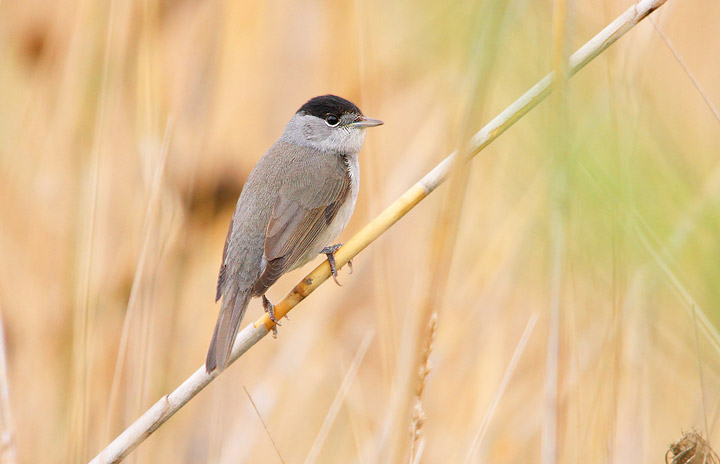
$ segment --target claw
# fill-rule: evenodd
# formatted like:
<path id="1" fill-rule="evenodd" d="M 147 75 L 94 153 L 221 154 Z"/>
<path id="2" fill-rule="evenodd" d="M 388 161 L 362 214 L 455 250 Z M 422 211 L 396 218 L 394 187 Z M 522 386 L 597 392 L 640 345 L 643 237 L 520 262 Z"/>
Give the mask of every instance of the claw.
<path id="1" fill-rule="evenodd" d="M 269 301 L 265 295 L 262 295 L 262 300 L 263 306 L 265 310 L 268 314 L 270 319 L 276 325 L 273 325 L 272 330 L 273 334 L 273 338 L 277 338 L 277 326 L 281 326 L 281 324 L 276 318 L 274 312 L 274 305 Z"/>

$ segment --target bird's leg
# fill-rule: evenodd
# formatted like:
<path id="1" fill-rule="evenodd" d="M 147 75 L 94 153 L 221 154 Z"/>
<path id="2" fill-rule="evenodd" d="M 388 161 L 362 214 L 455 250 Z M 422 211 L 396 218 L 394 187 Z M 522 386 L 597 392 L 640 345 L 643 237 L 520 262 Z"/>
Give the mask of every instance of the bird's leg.
<path id="1" fill-rule="evenodd" d="M 267 298 L 263 293 L 262 298 L 262 302 L 264 309 L 268 314 L 271 321 L 275 323 L 272 329 L 273 333 L 273 338 L 277 338 L 277 326 L 281 326 L 280 322 L 275 318 L 274 311 L 274 306 Z"/>
<path id="2" fill-rule="evenodd" d="M 276 320 L 274 313 L 274 306 L 267 298 L 263 293 L 262 298 L 263 306 L 265 310 L 268 314 L 271 321 L 278 325 L 282 325 Z"/>
<path id="3" fill-rule="evenodd" d="M 333 245 L 324 248 L 319 252 L 326 255 L 330 266 L 332 275 L 335 282 L 338 286 L 342 286 L 337 279 L 338 272 L 337 272 L 335 259 L 334 254 L 343 244 L 343 243 Z M 350 273 L 352 273 L 352 262 L 348 261 L 348 265 L 350 269 Z"/>

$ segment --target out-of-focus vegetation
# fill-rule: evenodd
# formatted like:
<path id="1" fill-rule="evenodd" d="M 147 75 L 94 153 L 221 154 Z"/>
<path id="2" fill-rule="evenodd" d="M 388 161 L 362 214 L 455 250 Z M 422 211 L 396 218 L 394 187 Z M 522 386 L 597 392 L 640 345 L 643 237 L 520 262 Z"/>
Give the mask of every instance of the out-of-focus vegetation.
<path id="1" fill-rule="evenodd" d="M 415 381 L 423 346 L 425 295 L 440 287 L 439 319 L 423 395 L 422 462 L 463 462 L 487 413 L 528 320 L 540 317 L 470 462 L 540 462 L 548 443 L 556 443 L 557 462 L 662 462 L 668 445 L 693 426 L 716 442 L 720 392 L 720 309 L 720 124 L 649 21 L 645 21 L 572 79 L 563 103 L 544 102 L 472 162 L 452 256 L 440 257 L 451 268 L 446 280 L 431 252 L 444 192 L 434 194 L 353 261 L 355 273 L 341 272 L 342 288 L 326 284 L 295 310 L 276 340 L 264 339 L 134 452 L 129 462 L 280 462 L 242 386 L 246 385 L 286 462 L 301 462 L 315 445 L 319 462 L 400 462 L 408 459 Z M 552 2 L 202 1 L 1 1 L 0 7 L 0 309 L 5 327 L 13 424 L 2 425 L 14 433 L 20 462 L 87 461 L 146 408 L 202 365 L 217 313 L 213 298 L 225 233 L 244 179 L 296 109 L 308 98 L 325 93 L 341 94 L 386 125 L 369 133 L 361 156 L 362 186 L 357 209 L 342 242 L 461 142 L 549 71 L 552 65 Z M 715 105 L 720 105 L 720 3 L 671 1 L 654 16 Z M 624 0 L 570 2 L 567 48 L 574 50 L 632 4 Z M 317 435 L 364 338 L 373 338 L 324 441 Z M 306 269 L 285 276 L 268 294 L 273 301 L 283 297 Z M 547 382 L 548 365 L 557 365 L 557 389 Z M 247 313 L 251 321 L 263 310 L 256 300 Z"/>

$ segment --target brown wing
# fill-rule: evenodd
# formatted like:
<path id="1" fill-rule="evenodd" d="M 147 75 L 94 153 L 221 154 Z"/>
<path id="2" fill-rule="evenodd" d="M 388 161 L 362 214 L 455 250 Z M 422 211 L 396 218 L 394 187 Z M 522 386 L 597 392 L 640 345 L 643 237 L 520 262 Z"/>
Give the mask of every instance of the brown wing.
<path id="1" fill-rule="evenodd" d="M 253 293 L 257 295 L 262 294 L 285 272 L 292 267 L 307 251 L 319 235 L 335 217 L 350 191 L 350 179 L 343 165 L 339 174 L 336 170 L 324 174 L 334 174 L 318 179 L 318 188 L 300 191 L 302 186 L 294 185 L 280 195 L 274 209 L 267 229 L 264 248 L 267 264 L 263 273 L 253 289 Z"/>

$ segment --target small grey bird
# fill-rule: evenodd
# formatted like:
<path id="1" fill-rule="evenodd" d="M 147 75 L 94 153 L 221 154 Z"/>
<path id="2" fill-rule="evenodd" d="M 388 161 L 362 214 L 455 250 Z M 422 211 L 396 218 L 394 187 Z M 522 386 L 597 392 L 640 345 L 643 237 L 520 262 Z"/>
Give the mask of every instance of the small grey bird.
<path id="1" fill-rule="evenodd" d="M 303 265 L 320 253 L 326 254 L 331 265 L 333 277 L 337 276 L 333 254 L 339 245 L 327 247 L 346 226 L 354 209 L 359 189 L 359 167 L 358 156 L 364 140 L 366 128 L 381 125 L 382 121 L 365 117 L 354 103 L 333 95 L 314 97 L 303 105 L 288 123 L 283 134 L 259 161 L 249 176 L 239 198 L 226 239 L 217 287 L 216 302 L 222 297 L 221 307 L 206 360 L 206 371 L 224 370 L 227 365 L 231 351 L 250 298 L 262 296 L 263 306 L 275 323 L 273 306 L 265 296 L 266 292 L 284 273 Z"/>

